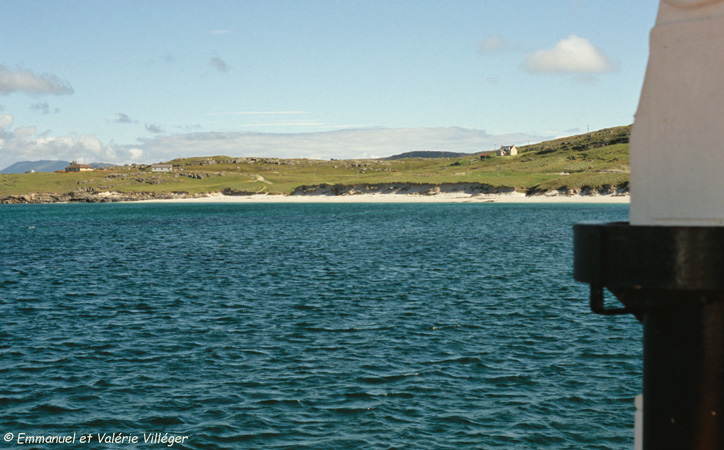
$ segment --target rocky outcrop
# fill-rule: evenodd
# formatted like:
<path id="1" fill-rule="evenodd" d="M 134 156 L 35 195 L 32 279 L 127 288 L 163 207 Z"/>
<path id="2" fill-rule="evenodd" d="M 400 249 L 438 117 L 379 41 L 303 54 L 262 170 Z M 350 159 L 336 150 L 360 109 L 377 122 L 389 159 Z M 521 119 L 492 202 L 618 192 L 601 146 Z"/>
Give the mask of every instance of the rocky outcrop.
<path id="1" fill-rule="evenodd" d="M 414 194 L 431 196 L 443 193 L 451 193 L 475 195 L 504 195 L 519 192 L 528 196 L 595 196 L 600 195 L 629 196 L 629 187 L 627 182 L 620 186 L 606 185 L 597 188 L 587 187 L 579 188 L 564 188 L 557 190 L 544 190 L 537 188 L 532 188 L 526 191 L 519 191 L 512 187 L 506 186 L 496 186 L 480 183 L 444 183 L 440 184 L 410 183 L 391 184 L 359 184 L 351 185 L 333 184 L 324 184 L 309 186 L 305 185 L 297 187 L 291 195 L 343 196 L 374 193 L 379 194 Z"/>
<path id="2" fill-rule="evenodd" d="M 621 185 L 606 185 L 599 187 L 593 187 L 585 186 L 581 188 L 570 188 L 566 187 L 556 190 L 544 190 L 536 187 L 529 190 L 525 195 L 532 196 L 545 196 L 549 197 L 554 196 L 596 196 L 600 195 L 623 196 L 629 196 L 630 194 L 628 181 Z"/>
<path id="3" fill-rule="evenodd" d="M 304 185 L 296 188 L 291 195 L 309 195 L 328 196 L 351 195 L 370 193 L 383 194 L 408 194 L 431 195 L 442 193 L 454 193 L 475 195 L 480 194 L 508 194 L 516 192 L 516 188 L 505 186 L 495 186 L 479 183 L 444 183 L 440 184 L 426 183 L 397 183 L 363 184 L 346 185 L 338 184 L 333 185 L 324 183 L 319 185 Z"/>
<path id="4" fill-rule="evenodd" d="M 12 195 L 0 197 L 0 204 L 29 204 L 52 203 L 98 203 L 132 201 L 167 199 L 176 199 L 206 197 L 209 194 L 191 194 L 187 192 L 143 192 L 125 193 L 114 191 L 103 191 L 101 192 L 90 189 L 81 189 L 66 193 L 37 193 L 21 195 Z"/>
<path id="5" fill-rule="evenodd" d="M 223 189 L 220 193 L 226 196 L 246 196 L 259 194 L 259 192 L 244 190 L 229 188 Z"/>

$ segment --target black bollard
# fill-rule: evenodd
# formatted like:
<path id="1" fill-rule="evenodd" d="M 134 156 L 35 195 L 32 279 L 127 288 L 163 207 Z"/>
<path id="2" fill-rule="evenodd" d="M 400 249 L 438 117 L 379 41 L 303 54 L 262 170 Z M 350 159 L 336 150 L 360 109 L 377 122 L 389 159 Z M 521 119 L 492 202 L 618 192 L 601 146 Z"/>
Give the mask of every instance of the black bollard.
<path id="1" fill-rule="evenodd" d="M 574 279 L 591 284 L 591 310 L 603 315 L 634 314 L 643 325 L 644 357 L 643 392 L 643 449 L 648 450 L 703 450 L 724 449 L 724 227 L 697 227 L 631 226 L 626 223 L 584 223 L 574 225 Z M 604 304 L 603 289 L 608 289 L 624 306 L 611 307 Z"/>

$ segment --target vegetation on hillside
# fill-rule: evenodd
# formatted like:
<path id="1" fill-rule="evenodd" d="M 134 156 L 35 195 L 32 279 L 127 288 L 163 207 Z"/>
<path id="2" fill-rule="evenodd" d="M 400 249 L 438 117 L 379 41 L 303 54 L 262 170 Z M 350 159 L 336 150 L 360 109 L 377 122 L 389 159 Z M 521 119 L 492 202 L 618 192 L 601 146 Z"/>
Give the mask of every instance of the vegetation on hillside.
<path id="1" fill-rule="evenodd" d="M 416 184 L 475 183 L 511 188 L 525 192 L 603 190 L 627 187 L 629 170 L 628 143 L 631 127 L 625 126 L 519 147 L 517 156 L 497 157 L 494 152 L 450 158 L 408 158 L 393 160 L 315 160 L 217 156 L 173 159 L 170 163 L 174 166 L 174 173 L 152 173 L 149 165 L 128 165 L 107 170 L 77 173 L 44 173 L 0 175 L 0 197 L 38 193 L 62 193 L 83 190 L 89 192 L 115 191 L 128 193 L 139 192 L 178 192 L 192 194 L 218 192 L 233 194 L 259 193 L 290 194 L 299 186 L 332 185 Z"/>

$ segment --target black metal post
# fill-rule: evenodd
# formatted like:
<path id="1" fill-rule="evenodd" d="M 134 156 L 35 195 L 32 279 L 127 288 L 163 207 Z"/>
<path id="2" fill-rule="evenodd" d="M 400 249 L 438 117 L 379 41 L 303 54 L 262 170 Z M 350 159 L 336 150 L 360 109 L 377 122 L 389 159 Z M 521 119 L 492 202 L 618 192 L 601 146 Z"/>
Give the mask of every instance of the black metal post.
<path id="1" fill-rule="evenodd" d="M 721 295 L 690 294 L 663 302 L 669 303 L 644 314 L 644 448 L 673 449 L 724 449 L 724 325 L 724 299 Z"/>
<path id="2" fill-rule="evenodd" d="M 574 278 L 591 284 L 591 306 L 594 312 L 605 314 L 633 314 L 643 323 L 644 357 L 643 391 L 644 395 L 643 446 L 645 450 L 700 450 L 724 449 L 724 227 L 672 227 L 630 226 L 624 222 L 574 225 Z M 603 288 L 612 292 L 625 308 L 609 308 L 603 303 Z"/>

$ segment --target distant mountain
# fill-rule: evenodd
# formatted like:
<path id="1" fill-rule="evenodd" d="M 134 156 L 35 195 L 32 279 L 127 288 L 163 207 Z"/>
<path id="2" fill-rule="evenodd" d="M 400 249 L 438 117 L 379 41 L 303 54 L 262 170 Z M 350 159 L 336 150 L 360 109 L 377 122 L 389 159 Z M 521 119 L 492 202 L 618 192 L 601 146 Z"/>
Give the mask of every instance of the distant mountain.
<path id="1" fill-rule="evenodd" d="M 101 163 L 90 163 L 89 165 L 97 169 L 108 168 L 112 167 L 116 167 L 118 166 L 117 164 Z"/>
<path id="2" fill-rule="evenodd" d="M 41 161 L 23 161 L 15 163 L 0 171 L 3 174 L 12 174 L 25 173 L 31 170 L 38 172 L 53 172 L 57 170 L 63 170 L 71 163 L 67 161 L 49 160 L 43 160 Z"/>
<path id="3" fill-rule="evenodd" d="M 72 162 L 55 160 L 43 160 L 41 161 L 24 161 L 15 163 L 0 171 L 0 174 L 12 174 L 25 173 L 30 171 L 41 172 L 52 172 L 65 169 Z M 95 168 L 101 168 L 112 167 L 115 165 L 104 163 L 90 163 L 89 165 Z"/>
<path id="4" fill-rule="evenodd" d="M 473 154 L 453 152 L 431 151 L 412 151 L 404 153 L 395 155 L 380 159 L 387 160 L 394 160 L 406 158 L 451 158 L 467 156 L 471 156 Z"/>

